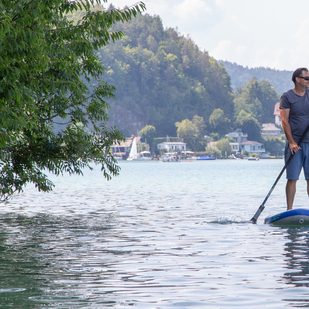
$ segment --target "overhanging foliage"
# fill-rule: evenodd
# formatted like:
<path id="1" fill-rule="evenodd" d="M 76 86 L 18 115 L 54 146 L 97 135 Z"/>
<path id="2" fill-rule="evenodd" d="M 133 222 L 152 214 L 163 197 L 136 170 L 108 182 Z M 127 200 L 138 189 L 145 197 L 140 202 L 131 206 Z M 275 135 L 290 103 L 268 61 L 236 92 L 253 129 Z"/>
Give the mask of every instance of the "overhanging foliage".
<path id="1" fill-rule="evenodd" d="M 105 71 L 96 53 L 98 49 L 122 37 L 122 31 L 110 31 L 113 23 L 127 21 L 146 9 L 142 2 L 123 10 L 93 10 L 94 5 L 106 2 L 106 0 L 75 0 L 3 0 L 0 4 L 0 177 L 0 198 L 3 202 L 15 192 L 20 192 L 28 182 L 32 182 L 39 190 L 48 191 L 52 189 L 53 185 L 46 175 L 46 171 L 58 174 L 65 172 L 81 174 L 84 167 L 91 168 L 90 163 L 94 160 L 101 165 L 101 169 L 107 180 L 120 171 L 113 158 L 106 155 L 115 140 L 121 140 L 124 136 L 114 127 L 108 128 L 106 125 L 108 118 L 107 110 L 109 106 L 105 100 L 114 96 L 115 87 L 99 79 Z M 86 12 L 76 24 L 65 16 L 82 9 Z M 56 121 L 62 123 L 62 129 L 56 133 L 52 130 Z M 85 83 L 92 81 L 91 87 Z"/>

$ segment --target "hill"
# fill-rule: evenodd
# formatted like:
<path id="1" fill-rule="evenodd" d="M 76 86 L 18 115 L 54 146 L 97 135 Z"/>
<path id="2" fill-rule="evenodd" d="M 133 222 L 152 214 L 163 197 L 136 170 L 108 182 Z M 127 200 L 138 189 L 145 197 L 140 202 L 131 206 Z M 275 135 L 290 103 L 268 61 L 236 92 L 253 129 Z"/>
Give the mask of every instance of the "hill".
<path id="1" fill-rule="evenodd" d="M 228 118 L 233 118 L 233 95 L 231 89 L 230 79 L 223 65 L 219 63 L 205 52 L 200 51 L 190 38 L 182 36 L 175 30 L 170 28 L 164 30 L 160 16 L 138 15 L 138 17 L 127 23 L 120 23 L 116 25 L 117 30 L 121 30 L 125 34 L 122 39 L 103 48 L 97 53 L 106 69 L 106 74 L 101 78 L 116 86 L 116 98 L 110 101 L 111 108 L 109 113 L 110 123 L 120 129 L 127 136 L 135 134 L 146 125 L 153 125 L 156 129 L 158 136 L 176 135 L 175 123 L 187 118 L 191 120 L 194 115 L 202 116 L 207 125 L 210 116 L 214 109 L 220 108 Z"/>
<path id="2" fill-rule="evenodd" d="M 231 62 L 219 60 L 218 62 L 224 65 L 225 69 L 227 70 L 228 74 L 231 78 L 231 86 L 234 91 L 239 87 L 243 86 L 243 84 L 249 82 L 254 77 L 256 77 L 258 81 L 267 80 L 270 82 L 275 89 L 277 93 L 281 94 L 286 91 L 294 87 L 294 85 L 291 79 L 293 71 L 283 71 L 267 68 L 262 67 L 252 68 L 245 67 Z"/>

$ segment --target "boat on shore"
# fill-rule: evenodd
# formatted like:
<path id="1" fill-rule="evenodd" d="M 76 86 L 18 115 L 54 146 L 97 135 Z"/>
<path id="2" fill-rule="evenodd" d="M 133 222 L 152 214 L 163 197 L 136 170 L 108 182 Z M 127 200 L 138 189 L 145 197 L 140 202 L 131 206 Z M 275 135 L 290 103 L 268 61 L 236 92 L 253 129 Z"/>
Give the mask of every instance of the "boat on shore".
<path id="1" fill-rule="evenodd" d="M 137 145 L 136 138 L 134 138 L 133 141 L 129 155 L 129 156 L 127 159 L 127 161 L 151 161 L 152 159 L 151 154 L 149 151 L 145 151 L 138 153 L 137 150 Z"/>
<path id="2" fill-rule="evenodd" d="M 117 161 L 124 160 L 123 156 L 123 153 L 119 152 L 115 152 L 114 154 L 113 152 L 113 156 Z M 125 152 L 124 154 L 125 155 Z"/>
<path id="3" fill-rule="evenodd" d="M 196 160 L 216 160 L 216 158 L 215 157 L 203 156 L 199 156 L 201 157 L 197 157 Z"/>
<path id="4" fill-rule="evenodd" d="M 180 160 L 177 154 L 178 153 L 171 152 L 170 153 L 166 153 L 159 158 L 160 162 L 180 162 Z"/>
<path id="5" fill-rule="evenodd" d="M 248 157 L 248 160 L 251 161 L 259 161 L 259 157 Z"/>

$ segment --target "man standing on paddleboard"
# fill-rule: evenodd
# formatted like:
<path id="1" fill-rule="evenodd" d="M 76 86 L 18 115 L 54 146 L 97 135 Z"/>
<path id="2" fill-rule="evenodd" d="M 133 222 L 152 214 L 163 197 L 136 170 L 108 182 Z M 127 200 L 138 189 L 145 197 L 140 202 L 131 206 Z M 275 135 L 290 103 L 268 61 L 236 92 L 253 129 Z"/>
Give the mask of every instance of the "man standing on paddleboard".
<path id="1" fill-rule="evenodd" d="M 287 179 L 286 190 L 287 210 L 292 209 L 296 190 L 296 183 L 298 179 L 302 168 L 304 169 L 304 173 L 307 184 L 307 191 L 309 196 L 309 132 L 304 136 L 299 146 L 298 143 L 309 125 L 309 73 L 307 68 L 298 68 L 293 73 L 292 77 L 295 87 L 282 95 L 280 101 L 280 113 L 282 121 L 282 124 L 287 141 L 285 149 L 285 163 L 292 154 L 294 156 L 286 168 L 286 177 Z"/>

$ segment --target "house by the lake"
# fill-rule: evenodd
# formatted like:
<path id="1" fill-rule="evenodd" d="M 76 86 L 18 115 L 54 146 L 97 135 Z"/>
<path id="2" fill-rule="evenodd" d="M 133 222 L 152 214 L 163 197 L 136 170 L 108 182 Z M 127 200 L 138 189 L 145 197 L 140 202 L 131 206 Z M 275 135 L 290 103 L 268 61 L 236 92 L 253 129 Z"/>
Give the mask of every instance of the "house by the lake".
<path id="1" fill-rule="evenodd" d="M 282 133 L 280 129 L 275 126 L 275 124 L 271 123 L 265 123 L 261 125 L 263 126 L 262 127 L 261 132 L 262 137 L 272 138 L 280 136 Z"/>
<path id="2" fill-rule="evenodd" d="M 140 141 L 141 137 L 134 137 L 133 135 L 130 137 L 125 139 L 127 140 L 123 141 L 122 141 L 118 144 L 117 142 L 115 143 L 111 146 L 112 154 L 120 155 L 123 159 L 127 159 L 128 156 L 130 152 L 131 146 L 133 142 L 133 139 L 136 138 L 136 142 L 138 143 Z"/>
<path id="3" fill-rule="evenodd" d="M 245 142 L 244 142 L 239 145 L 240 149 L 240 153 L 242 154 L 246 151 L 248 152 L 249 156 L 252 154 L 256 154 L 260 157 L 265 153 L 265 149 L 262 143 L 261 143 L 254 141 L 247 141 Z"/>
<path id="4" fill-rule="evenodd" d="M 263 155 L 265 151 L 263 144 L 255 141 L 248 141 L 247 139 L 248 135 L 243 133 L 240 128 L 235 131 L 227 134 L 226 135 L 226 136 L 231 137 L 235 139 L 235 142 L 230 142 L 230 145 L 235 155 L 239 154 L 243 155 L 243 154 L 246 150 L 249 154 L 249 156 L 253 153 L 258 155 L 259 157 Z"/>
<path id="5" fill-rule="evenodd" d="M 186 143 L 182 142 L 165 142 L 157 144 L 157 149 L 160 150 L 165 150 L 167 152 L 177 152 L 186 151 Z"/>

